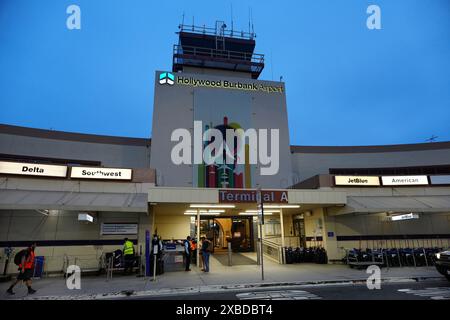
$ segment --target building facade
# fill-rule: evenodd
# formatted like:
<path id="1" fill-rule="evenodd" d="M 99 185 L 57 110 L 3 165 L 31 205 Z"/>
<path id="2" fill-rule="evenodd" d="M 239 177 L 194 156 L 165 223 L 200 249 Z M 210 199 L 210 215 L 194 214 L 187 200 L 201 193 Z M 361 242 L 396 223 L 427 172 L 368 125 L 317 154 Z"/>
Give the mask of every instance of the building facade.
<path id="1" fill-rule="evenodd" d="M 59 272 L 67 259 L 75 260 L 84 269 L 96 269 L 101 254 L 119 249 L 125 236 L 133 240 L 140 253 L 144 251 L 146 231 L 160 235 L 163 240 L 177 240 L 204 235 L 212 239 L 218 255 L 230 242 L 234 252 L 256 251 L 258 237 L 262 236 L 264 253 L 270 258 L 284 264 L 283 247 L 322 246 L 327 250 L 330 261 L 342 259 L 348 248 L 435 247 L 450 246 L 450 142 L 380 146 L 312 147 L 290 146 L 284 82 L 258 80 L 264 65 L 264 56 L 254 53 L 255 43 L 253 34 L 234 35 L 223 28 L 209 29 L 181 26 L 178 44 L 174 46 L 172 71 L 156 71 L 152 134 L 150 139 L 125 138 L 53 131 L 5 125 L 0 125 L 0 246 L 20 248 L 35 240 L 39 245 L 39 254 L 46 257 L 46 272 Z M 257 199 L 260 190 L 266 207 L 262 235 L 258 232 Z M 222 134 L 225 142 L 209 153 L 224 161 L 210 163 L 207 152 L 215 140 L 214 133 Z M 233 129 L 237 136 L 225 136 L 228 129 Z M 265 161 L 252 162 L 254 154 Z"/>

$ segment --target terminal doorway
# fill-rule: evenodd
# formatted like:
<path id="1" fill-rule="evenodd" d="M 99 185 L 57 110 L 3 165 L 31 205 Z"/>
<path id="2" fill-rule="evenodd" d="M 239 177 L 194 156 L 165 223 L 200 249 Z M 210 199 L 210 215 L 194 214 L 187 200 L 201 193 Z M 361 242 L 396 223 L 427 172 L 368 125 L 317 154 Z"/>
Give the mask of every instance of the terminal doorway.
<path id="1" fill-rule="evenodd" d="M 231 242 L 231 247 L 233 252 L 254 252 L 253 229 L 253 217 L 246 217 L 234 216 L 232 217 L 228 217 L 200 218 L 200 235 L 206 237 L 214 244 L 213 249 L 213 253 L 227 252 L 228 248 L 228 243 Z"/>

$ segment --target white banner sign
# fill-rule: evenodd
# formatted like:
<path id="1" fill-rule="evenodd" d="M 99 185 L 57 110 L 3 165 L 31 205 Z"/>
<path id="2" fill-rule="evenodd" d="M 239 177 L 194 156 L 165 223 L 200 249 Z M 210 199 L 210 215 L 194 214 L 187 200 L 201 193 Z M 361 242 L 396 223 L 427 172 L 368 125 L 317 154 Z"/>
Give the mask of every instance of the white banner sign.
<path id="1" fill-rule="evenodd" d="M 419 219 L 419 215 L 414 213 L 410 213 L 408 214 L 398 215 L 392 216 L 390 217 L 391 221 L 411 220 L 412 219 Z"/>
<path id="2" fill-rule="evenodd" d="M 335 185 L 342 185 L 349 186 L 353 185 L 358 186 L 378 186 L 380 185 L 379 178 L 378 176 L 335 176 Z"/>
<path id="3" fill-rule="evenodd" d="M 91 179 L 100 179 L 121 180 L 131 180 L 132 176 L 132 169 L 109 168 L 89 167 L 71 167 L 71 173 L 70 178 Z"/>
<path id="4" fill-rule="evenodd" d="M 53 165 L 37 164 L 29 163 L 7 162 L 0 162 L 0 173 L 5 174 L 23 175 L 34 176 L 59 177 L 66 177 L 67 173 L 67 166 Z"/>
<path id="5" fill-rule="evenodd" d="M 406 185 L 428 185 L 428 180 L 427 176 L 382 176 L 382 181 L 383 185 L 387 186 Z"/>
<path id="6" fill-rule="evenodd" d="M 132 223 L 102 223 L 101 226 L 101 235 L 134 235 L 138 233 L 138 224 Z"/>

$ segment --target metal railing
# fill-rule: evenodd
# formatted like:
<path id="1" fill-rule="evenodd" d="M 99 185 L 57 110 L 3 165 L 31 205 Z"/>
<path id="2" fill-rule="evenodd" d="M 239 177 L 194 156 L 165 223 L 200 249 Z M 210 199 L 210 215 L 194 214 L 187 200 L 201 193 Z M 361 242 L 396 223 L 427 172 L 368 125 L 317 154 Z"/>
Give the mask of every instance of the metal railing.
<path id="1" fill-rule="evenodd" d="M 297 236 L 286 236 L 285 235 L 284 240 L 285 247 L 300 247 L 300 238 Z M 281 236 L 267 236 L 264 238 L 274 243 L 275 243 L 279 245 L 282 245 L 282 240 Z"/>
<path id="2" fill-rule="evenodd" d="M 284 248 L 281 245 L 271 241 L 267 239 L 263 239 L 262 243 L 263 247 L 263 252 L 265 256 L 272 260 L 281 264 L 285 264 Z"/>
<path id="3" fill-rule="evenodd" d="M 220 59 L 225 60 L 231 61 L 248 62 L 249 64 L 262 65 L 264 64 L 264 54 L 251 53 L 238 51 L 224 50 L 209 48 L 189 46 L 179 45 L 174 45 L 173 53 L 175 62 L 180 63 L 175 60 L 177 58 L 181 58 L 184 56 L 189 56 L 203 59 L 208 58 Z"/>
<path id="4" fill-rule="evenodd" d="M 228 30 L 224 28 L 214 28 L 203 26 L 188 25 L 180 24 L 179 26 L 180 32 L 187 32 L 207 35 L 211 35 L 221 37 L 227 37 L 245 39 L 249 40 L 253 40 L 257 35 L 253 32 L 249 32 L 232 30 Z"/>

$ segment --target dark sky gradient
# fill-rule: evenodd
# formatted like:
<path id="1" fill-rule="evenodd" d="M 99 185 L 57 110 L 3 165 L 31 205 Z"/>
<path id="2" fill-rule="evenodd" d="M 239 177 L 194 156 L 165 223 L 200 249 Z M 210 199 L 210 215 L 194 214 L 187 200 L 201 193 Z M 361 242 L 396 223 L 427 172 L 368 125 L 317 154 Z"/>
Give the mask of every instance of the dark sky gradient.
<path id="1" fill-rule="evenodd" d="M 214 25 L 215 20 L 224 20 L 230 25 L 230 6 L 232 2 L 236 30 L 248 29 L 248 11 L 251 6 L 257 39 L 257 52 L 266 54 L 266 67 L 260 79 L 278 80 L 281 75 L 286 83 L 291 145 L 367 145 L 423 142 L 433 134 L 441 141 L 450 140 L 450 0 L 378 0 L 216 1 L 84 0 L 0 0 L 0 123 L 66 131 L 134 137 L 149 137 L 151 133 L 154 70 L 171 70 L 172 46 L 177 42 L 176 31 L 184 11 L 185 22 L 191 24 L 193 14 L 197 25 Z M 369 4 L 378 4 L 382 11 L 382 30 L 374 31 L 366 29 L 366 10 Z M 66 28 L 66 7 L 71 4 L 79 4 L 82 12 L 82 29 L 71 31 Z"/>

